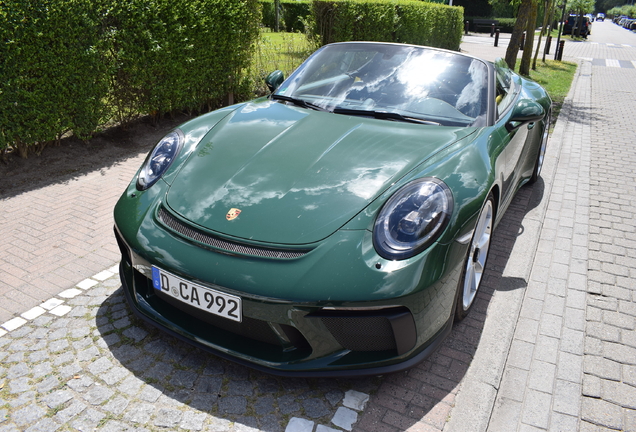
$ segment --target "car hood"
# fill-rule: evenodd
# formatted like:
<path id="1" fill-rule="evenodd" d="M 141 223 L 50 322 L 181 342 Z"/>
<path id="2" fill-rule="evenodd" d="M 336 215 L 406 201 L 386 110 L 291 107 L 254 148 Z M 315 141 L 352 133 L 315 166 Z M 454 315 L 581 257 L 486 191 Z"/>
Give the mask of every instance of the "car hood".
<path id="1" fill-rule="evenodd" d="M 217 125 L 205 136 L 172 181 L 166 199 L 169 207 L 196 226 L 234 237 L 270 243 L 296 245 L 313 243 L 325 238 L 342 226 L 405 174 L 437 152 L 473 132 L 473 128 L 453 128 L 386 121 L 307 110 L 267 100 L 262 100 L 240 106 Z M 228 214 L 232 208 L 241 211 L 233 220 Z"/>

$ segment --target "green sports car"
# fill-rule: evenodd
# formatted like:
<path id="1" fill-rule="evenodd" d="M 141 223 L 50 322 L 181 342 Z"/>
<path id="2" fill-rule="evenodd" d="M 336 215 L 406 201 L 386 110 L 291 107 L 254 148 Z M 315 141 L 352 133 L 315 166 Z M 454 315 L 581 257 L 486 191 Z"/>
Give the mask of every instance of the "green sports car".
<path id="1" fill-rule="evenodd" d="M 271 95 L 231 106 L 195 118 L 166 135 L 150 153 L 114 209 L 115 233 L 122 255 L 120 273 L 124 291 L 135 314 L 163 330 L 211 352 L 249 366 L 279 375 L 344 376 L 380 374 L 412 367 L 436 349 L 456 321 L 467 315 L 476 297 L 487 261 L 492 231 L 521 185 L 538 180 L 547 144 L 551 101 L 544 88 L 513 73 L 501 59 L 493 63 L 455 52 L 410 45 L 367 42 L 328 44 L 314 53 L 286 80 L 278 70 L 267 77 Z"/>

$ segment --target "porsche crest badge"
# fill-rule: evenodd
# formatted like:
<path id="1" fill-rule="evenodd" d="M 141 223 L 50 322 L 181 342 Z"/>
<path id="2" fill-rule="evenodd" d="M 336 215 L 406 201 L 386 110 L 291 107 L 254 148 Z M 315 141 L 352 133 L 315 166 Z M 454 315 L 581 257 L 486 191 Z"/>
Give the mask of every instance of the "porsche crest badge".
<path id="1" fill-rule="evenodd" d="M 236 208 L 231 208 L 226 215 L 226 219 L 229 221 L 233 220 L 237 218 L 241 212 L 241 210 Z"/>

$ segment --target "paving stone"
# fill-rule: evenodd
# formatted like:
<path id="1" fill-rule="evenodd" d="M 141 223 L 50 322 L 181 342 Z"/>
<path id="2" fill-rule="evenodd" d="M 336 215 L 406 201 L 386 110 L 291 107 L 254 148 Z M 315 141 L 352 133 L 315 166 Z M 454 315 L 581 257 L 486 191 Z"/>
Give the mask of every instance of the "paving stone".
<path id="1" fill-rule="evenodd" d="M 85 410 L 87 407 L 86 405 L 78 401 L 74 401 L 70 406 L 60 411 L 55 415 L 55 419 L 60 423 L 65 424 L 69 422 L 73 418 Z"/>
<path id="2" fill-rule="evenodd" d="M 256 399 L 254 406 L 255 412 L 259 415 L 263 415 L 275 412 L 274 404 L 275 400 L 273 396 L 264 396 Z"/>
<path id="3" fill-rule="evenodd" d="M 89 404 L 94 405 L 101 405 L 111 397 L 115 393 L 107 387 L 99 385 L 94 385 L 87 391 L 84 398 Z"/>
<path id="4" fill-rule="evenodd" d="M 107 371 L 107 372 L 100 375 L 101 380 L 106 384 L 110 386 L 114 385 L 118 383 L 131 374 L 126 368 L 120 366 L 116 366 Z"/>
<path id="5" fill-rule="evenodd" d="M 103 373 L 112 368 L 113 364 L 111 360 L 107 357 L 101 357 L 89 365 L 88 369 L 92 374 L 97 375 Z"/>
<path id="6" fill-rule="evenodd" d="M 120 392 L 133 396 L 137 394 L 140 390 L 141 386 L 143 386 L 144 382 L 134 376 L 130 375 L 122 381 L 118 387 L 117 387 Z"/>
<path id="7" fill-rule="evenodd" d="M 225 397 L 219 398 L 218 403 L 219 412 L 225 414 L 239 414 L 241 415 L 245 413 L 247 409 L 247 401 L 245 397 L 239 396 L 229 396 Z"/>
<path id="8" fill-rule="evenodd" d="M 621 430 L 623 427 L 623 420 L 622 409 L 618 406 L 600 399 L 596 399 L 584 397 L 582 401 L 581 419 L 585 421 L 611 429 L 616 429 Z"/>
<path id="9" fill-rule="evenodd" d="M 9 382 L 9 389 L 11 394 L 15 394 L 25 392 L 31 389 L 30 379 L 26 377 L 22 377 L 20 378 L 14 379 Z"/>
<path id="10" fill-rule="evenodd" d="M 36 397 L 36 393 L 33 391 L 27 391 L 22 393 L 21 393 L 15 398 L 10 401 L 9 404 L 11 408 L 15 408 L 23 406 L 27 404 L 34 404 Z"/>
<path id="11" fill-rule="evenodd" d="M 60 425 L 56 424 L 51 418 L 45 418 L 40 420 L 35 424 L 25 429 L 25 432 L 52 432 L 56 431 L 60 429 Z"/>
<path id="12" fill-rule="evenodd" d="M 197 382 L 195 388 L 197 392 L 206 393 L 212 393 L 217 394 L 220 392 L 223 380 L 219 377 L 214 376 L 210 377 L 202 376 Z"/>
<path id="13" fill-rule="evenodd" d="M 345 394 L 343 405 L 346 407 L 351 408 L 355 410 L 360 411 L 364 410 L 364 408 L 369 399 L 369 395 L 365 393 L 360 392 L 353 390 L 348 390 Z"/>
<path id="14" fill-rule="evenodd" d="M 79 376 L 76 378 L 74 378 L 68 381 L 66 384 L 68 387 L 78 392 L 84 392 L 95 383 L 93 380 L 87 376 Z"/>
<path id="15" fill-rule="evenodd" d="M 20 409 L 15 412 L 11 415 L 12 420 L 19 426 L 27 426 L 34 423 L 45 415 L 46 411 L 40 407 L 36 405 L 31 405 Z"/>
<path id="16" fill-rule="evenodd" d="M 303 401 L 302 404 L 305 415 L 306 416 L 312 419 L 320 418 L 326 416 L 331 412 L 327 405 L 322 399 L 318 398 L 311 398 Z"/>
<path id="17" fill-rule="evenodd" d="M 71 426 L 79 430 L 94 430 L 100 422 L 106 415 L 94 409 L 89 408 L 78 415 L 75 419 L 71 421 Z"/>
<path id="18" fill-rule="evenodd" d="M 117 396 L 106 403 L 103 408 L 108 411 L 116 415 L 121 414 L 128 406 L 130 402 L 129 400 L 121 396 Z"/>
<path id="19" fill-rule="evenodd" d="M 43 398 L 43 400 L 49 408 L 56 408 L 61 405 L 65 403 L 73 398 L 73 396 L 71 392 L 65 390 L 61 390 L 50 394 Z"/>
<path id="20" fill-rule="evenodd" d="M 148 332 L 140 327 L 133 326 L 129 328 L 128 328 L 122 332 L 124 336 L 134 340 L 135 342 L 139 342 L 145 338 L 148 334 Z"/>
<path id="21" fill-rule="evenodd" d="M 299 411 L 301 406 L 295 399 L 295 397 L 291 395 L 282 395 L 284 396 L 278 397 L 277 401 L 279 409 L 282 414 L 287 415 L 295 413 Z"/>
<path id="22" fill-rule="evenodd" d="M 155 409 L 153 404 L 142 403 L 129 406 L 124 415 L 124 420 L 129 421 L 135 423 L 143 424 L 147 424 L 150 420 L 151 416 L 154 412 Z"/>
<path id="23" fill-rule="evenodd" d="M 180 428 L 188 430 L 194 430 L 198 431 L 203 429 L 203 425 L 207 417 L 206 413 L 197 413 L 190 411 L 184 413 L 179 425 Z"/>
<path id="24" fill-rule="evenodd" d="M 139 399 L 148 402 L 156 402 L 162 394 L 163 390 L 162 388 L 156 388 L 156 384 L 153 386 L 147 385 L 142 388 L 142 390 L 139 394 Z"/>
<path id="25" fill-rule="evenodd" d="M 248 381 L 230 381 L 228 389 L 228 395 L 237 396 L 252 396 L 254 392 L 252 383 Z"/>
<path id="26" fill-rule="evenodd" d="M 350 432 L 353 428 L 353 425 L 357 422 L 358 418 L 358 414 L 354 411 L 348 408 L 343 407 L 339 407 L 331 421 L 335 425 Z"/>
<path id="27" fill-rule="evenodd" d="M 181 421 L 183 414 L 181 411 L 174 409 L 160 408 L 157 412 L 156 416 L 154 420 L 154 425 L 160 427 L 173 428 L 178 425 Z"/>
<path id="28" fill-rule="evenodd" d="M 55 376 L 51 376 L 51 377 L 46 378 L 35 386 L 39 393 L 45 393 L 59 386 L 60 382 L 59 378 Z"/>
<path id="29" fill-rule="evenodd" d="M 219 397 L 218 394 L 199 393 L 195 393 L 191 398 L 189 405 L 193 408 L 198 410 L 203 411 L 209 412 L 213 410 Z"/>
<path id="30" fill-rule="evenodd" d="M 314 422 L 309 420 L 304 419 L 295 417 L 292 417 L 289 422 L 286 428 L 285 427 L 285 432 L 312 432 L 314 427 Z"/>
<path id="31" fill-rule="evenodd" d="M 29 374 L 30 370 L 29 369 L 24 363 L 19 363 L 21 364 L 12 365 L 14 366 L 10 367 L 7 373 L 7 378 L 12 379 L 18 378 L 26 375 Z"/>
<path id="32" fill-rule="evenodd" d="M 176 370 L 173 374 L 169 384 L 171 384 L 178 387 L 182 387 L 190 389 L 193 388 L 195 382 L 198 376 L 195 372 L 183 370 Z"/>

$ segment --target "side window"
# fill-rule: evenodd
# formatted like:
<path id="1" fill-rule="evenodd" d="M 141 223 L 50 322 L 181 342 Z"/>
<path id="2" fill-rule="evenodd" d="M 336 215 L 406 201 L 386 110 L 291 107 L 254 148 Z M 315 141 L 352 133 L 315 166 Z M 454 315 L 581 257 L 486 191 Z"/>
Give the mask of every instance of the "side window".
<path id="1" fill-rule="evenodd" d="M 496 97 L 497 113 L 499 117 L 509 108 L 514 100 L 518 90 L 513 78 L 513 73 L 507 66 L 503 59 L 499 59 L 495 62 L 496 78 Z"/>

